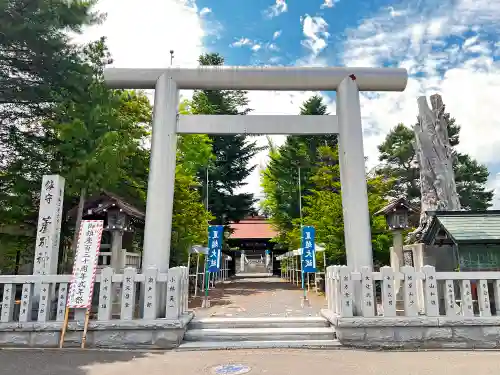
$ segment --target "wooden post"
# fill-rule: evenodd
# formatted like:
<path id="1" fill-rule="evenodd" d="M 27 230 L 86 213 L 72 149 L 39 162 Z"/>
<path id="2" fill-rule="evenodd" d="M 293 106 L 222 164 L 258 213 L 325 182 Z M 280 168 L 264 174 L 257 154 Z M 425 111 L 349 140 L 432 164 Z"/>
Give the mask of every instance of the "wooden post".
<path id="1" fill-rule="evenodd" d="M 64 320 L 62 328 L 61 336 L 60 337 L 59 348 L 62 348 L 63 346 L 65 336 L 67 328 L 69 316 L 69 308 L 67 307 L 66 306 Z"/>
<path id="2" fill-rule="evenodd" d="M 90 314 L 90 307 L 86 310 L 85 317 L 83 330 L 81 344 L 81 348 L 84 349 L 85 347 L 86 340 L 88 327 Z"/>

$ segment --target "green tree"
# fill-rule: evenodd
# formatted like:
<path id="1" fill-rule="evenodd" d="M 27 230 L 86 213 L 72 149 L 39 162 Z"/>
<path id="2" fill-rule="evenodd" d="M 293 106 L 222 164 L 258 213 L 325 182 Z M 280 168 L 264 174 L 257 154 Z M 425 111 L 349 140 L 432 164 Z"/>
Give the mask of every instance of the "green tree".
<path id="1" fill-rule="evenodd" d="M 380 152 L 379 160 L 383 163 L 376 171 L 379 176 L 394 177 L 395 183 L 391 195 L 395 197 L 402 195 L 414 203 L 419 204 L 420 200 L 419 168 L 414 147 L 414 132 L 403 124 L 398 124 L 386 137 L 384 141 L 378 148 Z M 486 166 L 480 164 L 469 156 L 454 150 L 456 156 L 454 164 L 455 179 L 462 208 L 468 210 L 485 210 L 490 207 L 494 192 L 486 188 L 489 173 Z M 449 113 L 445 113 L 444 118 L 447 124 L 450 141 L 450 145 L 454 148 L 459 144 L 460 127 Z"/>
<path id="2" fill-rule="evenodd" d="M 344 237 L 343 216 L 340 175 L 338 156 L 338 151 L 336 147 L 322 146 L 318 149 L 318 163 L 311 178 L 312 185 L 311 194 L 304 198 L 304 225 L 315 226 L 318 243 L 324 243 L 328 264 L 346 264 L 346 253 Z M 381 265 L 389 263 L 389 249 L 392 243 L 392 237 L 386 227 L 385 218 L 372 216 L 387 203 L 385 197 L 391 187 L 392 181 L 381 178 L 368 176 L 367 181 L 369 210 L 372 232 L 372 247 L 375 264 Z M 300 222 L 294 220 L 293 243 L 297 248 L 300 244 Z"/>
<path id="3" fill-rule="evenodd" d="M 103 18 L 91 10 L 96 1 L 90 0 L 67 1 L 63 0 L 2 0 L 0 6 L 0 130 L 6 131 L 24 119 L 32 121 L 34 117 L 51 115 L 52 106 L 49 104 L 58 102 L 59 93 L 85 90 L 78 85 L 80 76 L 85 68 L 81 64 L 79 49 L 70 43 L 68 32 L 80 33 L 83 27 L 95 24 Z"/>
<path id="4" fill-rule="evenodd" d="M 184 264 L 187 260 L 189 247 L 195 244 L 207 244 L 207 223 L 214 218 L 205 208 L 200 192 L 201 184 L 197 177 L 197 172 L 207 166 L 213 159 L 211 141 L 207 135 L 182 135 L 178 137 L 177 148 L 177 158 L 172 227 L 171 254 L 171 266 Z M 180 103 L 179 114 L 191 114 L 191 104 L 186 100 Z"/>
<path id="5" fill-rule="evenodd" d="M 255 202 L 253 194 L 247 193 L 236 194 L 237 190 L 245 185 L 244 181 L 257 166 L 250 164 L 251 159 L 261 150 L 254 141 L 249 141 L 249 137 L 245 135 L 210 135 L 212 147 L 212 152 L 215 157 L 207 168 L 200 170 L 198 176 L 201 181 L 206 181 L 208 172 L 208 187 L 206 182 L 202 193 L 206 197 L 208 189 L 208 200 L 210 212 L 215 216 L 215 223 L 226 224 L 230 221 L 237 221 L 242 219 L 255 211 L 253 206 Z M 237 90 L 230 91 L 226 90 L 198 90 L 194 93 L 191 105 L 192 114 L 233 115 L 245 115 L 251 111 L 248 107 L 248 100 L 245 91 Z M 201 55 L 198 62 L 204 66 L 219 66 L 224 64 L 224 58 L 216 53 Z"/>
<path id="6" fill-rule="evenodd" d="M 290 234 L 294 227 L 293 220 L 300 217 L 300 209 L 299 200 L 301 195 L 304 199 L 311 194 L 313 185 L 311 178 L 318 160 L 318 149 L 322 146 L 335 146 L 337 142 L 337 135 L 318 135 L 288 136 L 284 144 L 270 153 L 270 160 L 267 167 L 262 174 L 262 185 L 265 197 L 261 204 L 263 211 L 270 216 L 272 224 L 279 234 L 275 240 L 285 247 L 296 246 L 290 242 Z M 315 95 L 304 102 L 300 110 L 300 115 L 327 115 L 327 108 L 321 96 Z M 300 194 L 299 191 L 299 168 L 300 170 Z"/>
<path id="7" fill-rule="evenodd" d="M 102 77 L 103 68 L 110 60 L 103 39 L 84 47 L 80 56 L 82 74 L 79 78 L 78 90 L 72 92 L 62 91 L 53 103 L 51 114 L 33 119 L 29 126 L 13 126 L 7 134 L 8 147 L 10 151 L 9 158 L 2 166 L 2 176 L 0 180 L 0 198 L 3 204 L 0 216 L 3 222 L 16 224 L 25 223 L 36 225 L 40 184 L 43 175 L 52 173 L 62 175 L 66 180 L 64 211 L 74 206 L 79 200 L 82 206 L 86 195 L 94 193 L 102 189 L 114 191 L 120 189 L 120 195 L 140 199 L 144 195 L 139 190 L 147 163 L 143 164 L 149 154 L 141 145 L 148 134 L 148 126 L 151 116 L 151 106 L 145 94 L 128 91 L 116 91 L 107 89 L 104 85 Z M 72 225 L 63 221 L 62 233 L 69 236 Z M 135 165 L 142 175 L 134 176 L 130 173 L 130 167 Z"/>
<path id="8" fill-rule="evenodd" d="M 19 220 L 27 215 L 34 197 L 21 192 L 29 191 L 40 172 L 49 170 L 50 156 L 45 145 L 39 143 L 45 132 L 42 122 L 56 117 L 57 106 L 61 106 L 68 93 L 85 91 L 87 84 L 82 84 L 82 77 L 86 77 L 89 68 L 82 61 L 81 48 L 71 44 L 68 32 L 79 33 L 84 26 L 92 25 L 100 21 L 101 16 L 91 11 L 95 1 L 35 0 L 3 0 L 0 5 L 0 168 L 14 170 L 16 165 L 25 170 L 24 177 L 14 181 L 9 173 L 0 173 L 0 201 L 4 202 L 16 196 L 16 205 L 3 205 L 0 209 L 8 218 L 7 222 Z"/>

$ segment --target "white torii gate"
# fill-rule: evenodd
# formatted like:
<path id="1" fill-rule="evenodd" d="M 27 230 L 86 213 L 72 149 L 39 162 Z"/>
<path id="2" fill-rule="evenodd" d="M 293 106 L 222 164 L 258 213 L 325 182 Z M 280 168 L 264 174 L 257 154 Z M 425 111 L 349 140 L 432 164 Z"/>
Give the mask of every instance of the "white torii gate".
<path id="1" fill-rule="evenodd" d="M 386 68 L 295 67 L 240 67 L 218 66 L 214 67 L 150 69 L 106 69 L 104 73 L 105 81 L 110 88 L 121 89 L 155 89 L 151 153 L 146 212 L 143 267 L 155 266 L 162 272 L 167 271 L 169 263 L 176 156 L 176 134 L 321 134 L 338 133 L 345 240 L 348 265 L 357 271 L 363 266 L 372 266 L 371 236 L 360 108 L 359 91 L 404 91 L 408 77 L 406 69 Z M 336 109 L 337 115 L 321 116 L 278 116 L 178 115 L 179 89 L 232 90 L 337 91 Z"/>

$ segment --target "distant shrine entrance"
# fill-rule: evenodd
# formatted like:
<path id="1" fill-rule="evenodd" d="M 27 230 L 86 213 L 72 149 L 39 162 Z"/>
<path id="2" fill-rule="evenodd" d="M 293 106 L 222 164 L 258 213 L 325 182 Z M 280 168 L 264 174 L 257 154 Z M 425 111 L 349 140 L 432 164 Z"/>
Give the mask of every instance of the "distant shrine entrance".
<path id="1" fill-rule="evenodd" d="M 236 223 L 234 222 L 229 224 L 232 232 L 227 240 L 228 245 L 232 249 L 237 249 L 230 254 L 234 259 L 234 269 L 236 274 L 256 273 L 273 275 L 279 275 L 279 262 L 276 261 L 275 257 L 285 252 L 287 249 L 275 249 L 276 244 L 270 240 L 278 234 L 273 229 L 267 218 L 263 216 L 254 215 L 246 218 Z"/>
<path id="2" fill-rule="evenodd" d="M 155 89 L 151 155 L 148 186 L 144 241 L 143 269 L 152 266 L 163 272 L 168 270 L 170 251 L 171 229 L 176 161 L 176 150 L 177 134 L 297 134 L 302 135 L 339 134 L 339 157 L 347 264 L 354 270 L 359 270 L 364 266 L 372 267 L 371 236 L 363 145 L 359 91 L 404 91 L 408 77 L 406 69 L 387 68 L 301 67 L 237 67 L 219 66 L 214 67 L 150 69 L 106 69 L 104 75 L 107 86 L 117 89 Z M 256 115 L 244 116 L 218 115 L 178 115 L 179 93 L 181 89 L 228 90 L 336 91 L 336 115 L 316 116 L 283 115 L 279 116 Z"/>

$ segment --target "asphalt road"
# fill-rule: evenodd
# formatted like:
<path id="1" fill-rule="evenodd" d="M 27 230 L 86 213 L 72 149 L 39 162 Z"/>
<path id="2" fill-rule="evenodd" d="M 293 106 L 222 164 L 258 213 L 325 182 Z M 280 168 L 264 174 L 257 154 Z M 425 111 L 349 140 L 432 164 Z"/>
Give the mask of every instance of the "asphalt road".
<path id="1" fill-rule="evenodd" d="M 324 374 L 351 375 L 500 375 L 500 351 L 477 351 L 391 352 L 373 352 L 350 350 L 252 350 L 238 351 L 156 352 L 152 353 L 127 351 L 72 350 L 0 350 L 0 375 L 126 375 L 130 374 L 151 375 L 191 375 L 214 374 L 213 369 L 216 365 L 231 364 L 240 364 L 250 369 L 249 375 L 319 375 Z"/>

